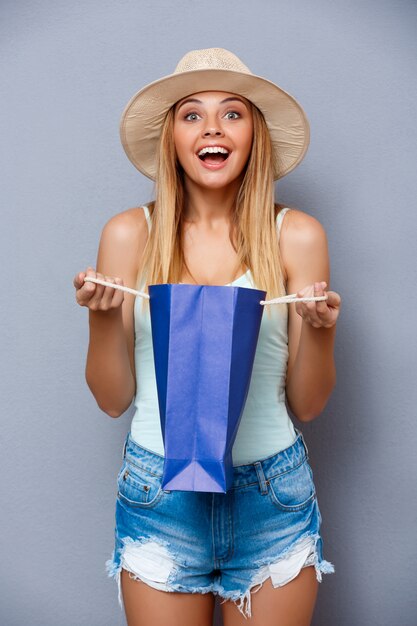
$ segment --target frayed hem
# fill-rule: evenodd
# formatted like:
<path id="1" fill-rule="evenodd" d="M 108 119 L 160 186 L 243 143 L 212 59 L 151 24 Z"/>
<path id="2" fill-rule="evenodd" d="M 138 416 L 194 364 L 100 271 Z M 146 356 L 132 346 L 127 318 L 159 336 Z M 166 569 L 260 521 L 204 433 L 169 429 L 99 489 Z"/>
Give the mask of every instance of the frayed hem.
<path id="1" fill-rule="evenodd" d="M 322 558 L 322 539 L 320 533 L 306 533 L 300 537 L 283 551 L 278 558 L 273 558 L 266 561 L 257 561 L 253 565 L 263 568 L 267 566 L 275 565 L 288 558 L 291 554 L 296 552 L 300 545 L 310 538 L 314 541 L 314 547 L 313 547 L 310 555 L 297 573 L 296 576 L 305 566 L 314 565 L 318 582 L 322 582 L 322 574 L 334 573 L 335 569 L 333 564 L 327 561 Z M 291 581 L 288 579 L 284 584 Z"/>
<path id="2" fill-rule="evenodd" d="M 205 587 L 198 587 L 194 589 L 191 589 L 187 588 L 180 584 L 173 584 L 171 589 L 169 590 L 172 591 L 182 593 L 190 593 L 194 594 L 198 593 L 203 595 L 209 593 L 213 593 L 213 586 L 211 583 L 209 586 Z"/>
<path id="3" fill-rule="evenodd" d="M 124 607 L 121 590 L 121 582 L 120 578 L 121 574 L 121 564 L 117 565 L 115 561 L 115 549 L 111 558 L 111 559 L 107 560 L 105 564 L 105 568 L 109 578 L 110 577 L 115 579 L 117 584 L 118 590 L 118 603 L 121 609 L 124 610 Z"/>
<path id="4" fill-rule="evenodd" d="M 263 582 L 254 584 L 246 591 L 244 593 L 232 591 L 230 592 L 220 591 L 216 592 L 222 599 L 221 604 L 227 601 L 232 601 L 236 606 L 245 619 L 250 619 L 252 616 L 251 602 L 251 598 L 252 594 L 256 593 L 262 586 Z M 257 589 L 254 588 L 258 585 L 259 585 Z"/>
<path id="5" fill-rule="evenodd" d="M 314 564 L 316 575 L 318 582 L 322 583 L 322 574 L 328 574 L 335 573 L 335 569 L 334 565 L 330 562 L 322 558 L 322 540 L 320 535 L 314 535 L 315 542 L 314 559 Z"/>
<path id="6" fill-rule="evenodd" d="M 320 564 L 316 561 L 314 564 L 315 567 L 317 580 L 322 583 L 322 574 L 328 574 L 335 573 L 335 568 L 333 564 L 325 560 L 321 560 Z"/>
<path id="7" fill-rule="evenodd" d="M 238 591 L 224 591 L 223 587 L 218 587 L 214 592 L 222 598 L 221 604 L 229 600 L 233 602 L 245 619 L 252 618 L 251 595 L 260 590 L 264 582 L 270 578 L 272 583 L 275 588 L 283 586 L 298 576 L 303 568 L 309 566 L 314 565 L 315 568 L 316 578 L 320 584 L 322 581 L 322 574 L 335 573 L 334 564 L 322 559 L 322 542 L 321 537 L 318 533 L 314 534 L 308 533 L 298 539 L 284 550 L 278 558 L 269 559 L 267 562 L 261 561 L 254 563 L 260 568 L 252 580 L 248 590 L 243 593 Z M 278 582 L 273 573 L 273 566 L 280 563 L 292 553 L 296 554 L 301 543 L 305 543 L 310 538 L 314 542 L 314 546 L 309 546 L 309 554 L 303 563 L 290 578 Z"/>
<path id="8" fill-rule="evenodd" d="M 190 589 L 179 583 L 173 583 L 180 567 L 188 567 L 183 561 L 180 566 L 176 563 L 181 562 L 177 554 L 172 555 L 167 541 L 161 539 L 155 540 L 149 537 L 141 537 L 135 540 L 127 536 L 116 540 L 116 546 L 112 554 L 112 558 L 106 561 L 105 566 L 108 576 L 116 580 L 118 588 L 118 604 L 124 611 L 124 606 L 121 585 L 121 569 L 127 570 L 130 578 L 144 583 L 150 587 L 164 592 L 193 593 L 205 594 L 213 591 L 213 585 Z"/>
<path id="9" fill-rule="evenodd" d="M 121 609 L 125 611 L 122 594 L 121 585 L 121 570 L 125 565 L 123 562 L 123 556 L 127 546 L 141 546 L 154 540 L 149 537 L 140 537 L 137 539 L 133 539 L 128 536 L 126 536 L 117 541 L 120 545 L 113 550 L 111 558 L 105 562 L 105 567 L 108 577 L 114 578 L 116 580 L 118 589 L 118 603 Z M 157 583 L 135 574 L 129 568 L 125 567 L 131 577 L 140 580 L 157 589 L 161 589 L 169 592 L 171 589 L 165 588 L 161 585 Z M 158 538 L 158 545 L 167 549 L 170 544 L 166 541 Z"/>

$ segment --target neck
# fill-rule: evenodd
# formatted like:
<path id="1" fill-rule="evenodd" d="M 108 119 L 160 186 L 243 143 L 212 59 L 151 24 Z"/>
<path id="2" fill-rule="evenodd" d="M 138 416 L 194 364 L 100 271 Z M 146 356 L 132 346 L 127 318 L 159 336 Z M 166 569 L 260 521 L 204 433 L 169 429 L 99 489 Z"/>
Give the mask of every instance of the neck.
<path id="1" fill-rule="evenodd" d="M 213 189 L 202 187 L 186 177 L 185 184 L 185 208 L 184 217 L 186 222 L 195 223 L 210 226 L 212 222 L 226 219 L 230 221 L 235 207 L 237 194 L 241 184 L 241 180 L 237 179 L 225 187 Z"/>

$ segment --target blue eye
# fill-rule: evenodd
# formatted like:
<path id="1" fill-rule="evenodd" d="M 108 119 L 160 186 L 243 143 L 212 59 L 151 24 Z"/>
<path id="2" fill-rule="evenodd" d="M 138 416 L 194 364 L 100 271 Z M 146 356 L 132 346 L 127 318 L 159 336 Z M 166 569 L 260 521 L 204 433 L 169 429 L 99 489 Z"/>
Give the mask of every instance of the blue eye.
<path id="1" fill-rule="evenodd" d="M 229 115 L 230 113 L 233 114 L 237 115 L 239 118 L 240 116 L 240 114 L 238 112 L 234 111 L 230 111 L 225 115 Z M 236 117 L 234 118 L 231 119 L 237 119 Z"/>
<path id="2" fill-rule="evenodd" d="M 198 115 L 194 112 L 190 112 L 192 113 L 187 114 L 184 119 L 188 120 L 187 119 L 192 115 L 196 115 L 194 116 Z"/>

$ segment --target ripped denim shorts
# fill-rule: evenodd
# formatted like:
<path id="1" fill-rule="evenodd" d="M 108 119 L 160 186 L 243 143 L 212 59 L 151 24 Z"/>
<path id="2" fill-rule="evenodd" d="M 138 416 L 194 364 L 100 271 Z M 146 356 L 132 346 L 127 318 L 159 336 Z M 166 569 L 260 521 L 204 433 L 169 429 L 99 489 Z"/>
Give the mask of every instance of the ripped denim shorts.
<path id="1" fill-rule="evenodd" d="M 270 577 L 274 587 L 282 586 L 297 576 L 302 568 L 311 565 L 315 567 L 317 581 L 322 582 L 322 573 L 334 573 L 334 566 L 323 559 L 320 526 L 322 521 L 311 467 L 308 461 L 308 451 L 301 431 L 296 428 L 297 438 L 291 446 L 271 456 L 249 464 L 234 466 L 233 486 L 226 494 L 200 492 L 163 490 L 161 486 L 164 461 L 163 457 L 138 445 L 128 433 L 124 444 L 122 464 L 117 477 L 115 544 L 112 556 L 106 563 L 107 574 L 117 580 L 119 605 L 123 608 L 120 577 L 121 567 L 129 571 L 131 576 L 157 589 L 169 592 L 196 593 L 212 593 L 235 603 L 244 616 L 251 617 L 251 596 Z"/>

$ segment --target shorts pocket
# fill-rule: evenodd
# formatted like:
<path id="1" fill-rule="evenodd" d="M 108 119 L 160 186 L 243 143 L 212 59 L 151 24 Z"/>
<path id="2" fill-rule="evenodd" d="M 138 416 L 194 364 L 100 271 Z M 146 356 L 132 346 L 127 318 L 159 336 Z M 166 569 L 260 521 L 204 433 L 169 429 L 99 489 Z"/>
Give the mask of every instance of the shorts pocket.
<path id="1" fill-rule="evenodd" d="M 269 496 L 274 505 L 284 511 L 298 511 L 307 507 L 316 498 L 316 491 L 313 479 L 312 470 L 306 458 L 301 464 L 292 469 L 267 480 Z"/>
<path id="2" fill-rule="evenodd" d="M 150 508 L 157 503 L 163 494 L 162 485 L 162 476 L 158 476 L 140 466 L 128 457 L 125 457 L 117 479 L 117 496 L 121 502 L 134 507 Z"/>

